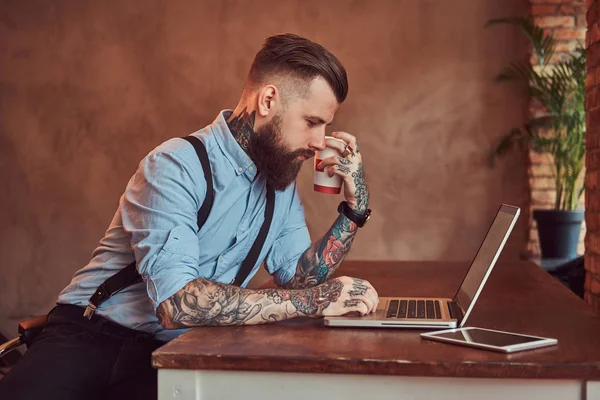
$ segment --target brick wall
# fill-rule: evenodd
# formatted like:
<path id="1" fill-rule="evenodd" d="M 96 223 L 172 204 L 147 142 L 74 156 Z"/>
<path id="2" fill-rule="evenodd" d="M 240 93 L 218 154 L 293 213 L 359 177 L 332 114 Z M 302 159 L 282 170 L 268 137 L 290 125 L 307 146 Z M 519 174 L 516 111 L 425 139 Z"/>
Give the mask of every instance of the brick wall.
<path id="1" fill-rule="evenodd" d="M 586 174 L 585 178 L 586 188 L 586 222 L 588 229 L 585 239 L 586 243 L 585 262 L 586 271 L 585 297 L 597 313 L 600 313 L 600 11 L 600 0 L 587 0 L 587 30 L 586 44 L 588 51 L 586 63 L 587 68 L 586 85 L 586 110 L 587 114 L 586 127 Z"/>
<path id="2" fill-rule="evenodd" d="M 532 15 L 536 24 L 541 27 L 545 28 L 546 32 L 553 34 L 558 41 L 554 57 L 551 62 L 565 59 L 576 47 L 578 41 L 584 46 L 586 31 L 586 5 L 585 0 L 530 0 Z M 553 208 L 555 201 L 554 180 L 552 176 L 551 162 L 547 155 L 532 153 L 530 155 L 530 163 L 529 176 L 531 191 L 531 209 L 542 208 Z M 540 257 L 540 248 L 536 224 L 533 218 L 530 225 L 530 237 L 528 245 L 528 256 L 535 258 Z M 584 241 L 586 224 L 582 224 L 582 231 L 578 251 L 579 255 L 584 253 Z M 533 115 L 541 111 L 536 109 L 532 106 L 530 110 Z M 584 208 L 584 198 L 582 197 L 579 207 Z"/>

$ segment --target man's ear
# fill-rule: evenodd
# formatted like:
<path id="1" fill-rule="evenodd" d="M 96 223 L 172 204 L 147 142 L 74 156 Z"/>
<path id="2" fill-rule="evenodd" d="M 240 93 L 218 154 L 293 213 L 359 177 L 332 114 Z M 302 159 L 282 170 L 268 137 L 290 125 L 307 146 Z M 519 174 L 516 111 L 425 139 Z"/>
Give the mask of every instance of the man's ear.
<path id="1" fill-rule="evenodd" d="M 262 88 L 259 92 L 257 99 L 258 104 L 256 109 L 260 117 L 264 117 L 268 116 L 275 111 L 278 105 L 279 101 L 279 92 L 277 88 L 273 85 L 267 85 Z"/>

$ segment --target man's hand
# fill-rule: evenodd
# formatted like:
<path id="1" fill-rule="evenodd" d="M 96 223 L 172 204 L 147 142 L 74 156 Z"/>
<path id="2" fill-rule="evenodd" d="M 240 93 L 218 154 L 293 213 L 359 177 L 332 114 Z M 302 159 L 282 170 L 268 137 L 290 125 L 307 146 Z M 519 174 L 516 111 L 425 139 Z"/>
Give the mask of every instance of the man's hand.
<path id="1" fill-rule="evenodd" d="M 350 154 L 345 157 L 335 156 L 324 159 L 317 167 L 325 170 L 330 177 L 335 174 L 341 176 L 344 181 L 344 195 L 350 207 L 357 212 L 361 213 L 365 212 L 368 207 L 369 199 L 368 187 L 365 178 L 362 156 L 359 150 L 356 138 L 351 134 L 344 132 L 335 132 L 331 135 L 345 142 L 348 147 Z M 345 145 L 336 140 L 327 140 L 327 147 L 336 148 L 342 155 L 345 149 Z"/>
<path id="2" fill-rule="evenodd" d="M 342 286 L 339 296 L 326 307 L 322 310 L 322 316 L 340 316 L 348 313 L 357 311 L 362 315 L 366 315 L 375 312 L 379 303 L 379 298 L 377 292 L 369 282 L 361 279 L 343 276 L 338 278 L 333 279 L 319 286 L 326 286 L 332 282 L 339 282 Z M 328 285 L 332 287 L 339 287 L 339 285 Z"/>

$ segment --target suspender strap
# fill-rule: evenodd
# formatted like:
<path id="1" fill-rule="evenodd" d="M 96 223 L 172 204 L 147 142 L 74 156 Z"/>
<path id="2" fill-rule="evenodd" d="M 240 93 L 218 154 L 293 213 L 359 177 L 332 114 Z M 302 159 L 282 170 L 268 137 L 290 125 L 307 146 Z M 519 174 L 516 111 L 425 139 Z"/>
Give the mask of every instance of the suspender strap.
<path id="1" fill-rule="evenodd" d="M 267 184 L 267 199 L 264 222 L 255 241 L 252 246 L 237 275 L 232 284 L 236 286 L 241 286 L 252 270 L 259 256 L 265 242 L 271 224 L 274 211 L 275 195 L 274 191 Z"/>
<path id="2" fill-rule="evenodd" d="M 90 298 L 88 305 L 84 313 L 85 318 L 91 319 L 98 306 L 113 295 L 126 287 L 142 281 L 142 279 L 137 270 L 135 261 L 134 261 L 109 278 L 101 284 Z M 193 135 L 181 138 L 192 144 L 202 165 L 207 186 L 206 196 L 197 216 L 198 230 L 201 229 L 209 215 L 214 199 L 213 182 L 211 169 L 206 149 L 202 141 Z"/>
<path id="3" fill-rule="evenodd" d="M 197 154 L 202 166 L 207 186 L 206 196 L 202 205 L 198 212 L 197 220 L 198 230 L 200 230 L 206 221 L 212 206 L 214 200 L 213 179 L 209 160 L 206 148 L 201 140 L 193 135 L 181 138 L 192 144 Z"/>
<path id="4" fill-rule="evenodd" d="M 98 306 L 109 298 L 114 294 L 126 287 L 142 281 L 141 277 L 137 271 L 135 262 L 132 263 L 107 279 L 99 286 L 91 297 L 84 313 L 84 316 L 90 320 Z"/>

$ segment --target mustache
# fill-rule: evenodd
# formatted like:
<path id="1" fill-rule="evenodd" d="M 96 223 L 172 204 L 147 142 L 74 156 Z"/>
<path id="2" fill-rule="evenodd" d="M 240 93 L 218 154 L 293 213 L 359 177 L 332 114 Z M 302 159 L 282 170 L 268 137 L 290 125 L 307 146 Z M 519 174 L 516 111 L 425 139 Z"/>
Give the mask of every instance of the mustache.
<path id="1" fill-rule="evenodd" d="M 290 153 L 290 158 L 294 158 L 300 157 L 311 158 L 315 156 L 315 151 L 306 149 L 300 149 Z"/>

